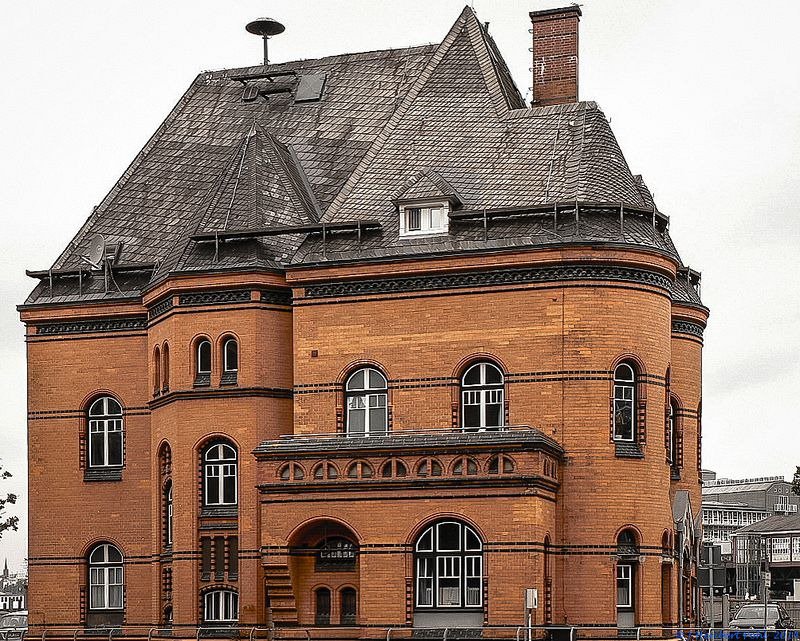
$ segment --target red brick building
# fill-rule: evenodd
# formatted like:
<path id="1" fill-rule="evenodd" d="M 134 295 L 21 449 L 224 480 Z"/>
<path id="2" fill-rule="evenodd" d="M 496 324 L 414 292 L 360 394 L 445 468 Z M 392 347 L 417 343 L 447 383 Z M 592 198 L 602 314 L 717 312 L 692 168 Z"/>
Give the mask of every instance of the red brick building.
<path id="1" fill-rule="evenodd" d="M 533 13 L 533 107 L 526 105 L 485 26 L 466 7 L 440 44 L 202 73 L 48 271 L 30 273 L 41 281 L 20 309 L 27 330 L 30 464 L 30 619 L 34 630 L 56 625 L 211 625 L 340 626 L 344 635 L 385 635 L 385 628 L 515 626 L 524 623 L 524 589 L 538 588 L 537 624 L 666 625 L 696 620 L 702 337 L 708 313 L 698 296 L 699 274 L 683 264 L 669 236 L 669 219 L 659 211 L 642 179 L 631 172 L 597 104 L 577 101 L 577 7 Z"/>

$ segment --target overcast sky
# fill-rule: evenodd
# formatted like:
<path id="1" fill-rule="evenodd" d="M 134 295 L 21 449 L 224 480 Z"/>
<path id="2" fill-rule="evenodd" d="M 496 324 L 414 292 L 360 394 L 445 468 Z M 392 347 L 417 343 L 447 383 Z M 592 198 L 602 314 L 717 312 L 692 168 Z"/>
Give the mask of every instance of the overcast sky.
<path id="1" fill-rule="evenodd" d="M 797 416 L 800 412 L 800 229 L 796 201 L 800 188 L 800 2 L 583 0 L 580 42 L 580 99 L 596 100 L 609 118 L 633 173 L 642 173 L 662 211 L 671 217 L 671 232 L 685 263 L 703 272 L 703 299 L 711 309 L 704 359 L 704 466 L 725 476 L 790 475 L 800 460 Z M 15 309 L 34 285 L 23 270 L 47 268 L 140 149 L 199 71 L 259 63 L 262 43 L 242 29 L 250 19 L 266 14 L 283 21 L 287 31 L 270 42 L 273 62 L 440 41 L 463 8 L 464 0 L 341 1 L 327 0 L 171 0 L 1 0 L 0 7 L 0 214 L 3 223 L 0 238 L 0 349 L 4 365 L 0 370 L 0 463 L 15 475 L 0 488 L 25 494 L 26 401 L 24 332 Z M 524 94 L 530 85 L 529 10 L 561 6 L 556 0 L 475 0 L 472 5 L 489 27 Z M 13 571 L 25 557 L 25 530 L 0 538 L 0 564 L 6 555 Z M 25 520 L 25 506 L 14 510 Z"/>

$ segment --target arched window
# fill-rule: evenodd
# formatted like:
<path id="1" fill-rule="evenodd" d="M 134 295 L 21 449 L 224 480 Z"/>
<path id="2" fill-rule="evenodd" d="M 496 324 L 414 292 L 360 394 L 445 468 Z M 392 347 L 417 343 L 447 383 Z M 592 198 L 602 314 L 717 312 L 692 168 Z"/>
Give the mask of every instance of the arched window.
<path id="1" fill-rule="evenodd" d="M 170 377 L 170 362 L 169 347 L 168 343 L 164 343 L 162 353 L 162 368 L 161 379 L 162 391 L 165 392 L 169 391 Z"/>
<path id="2" fill-rule="evenodd" d="M 613 438 L 617 441 L 634 442 L 635 434 L 636 376 L 634 368 L 628 363 L 622 363 L 614 370 L 613 422 Z"/>
<path id="3" fill-rule="evenodd" d="M 352 479 L 363 478 L 371 478 L 375 475 L 372 466 L 368 463 L 360 461 L 355 461 L 348 466 L 347 473 L 347 477 Z"/>
<path id="4" fill-rule="evenodd" d="M 350 587 L 346 587 L 340 591 L 340 624 L 350 626 L 356 625 L 357 613 L 357 593 L 355 589 Z"/>
<path id="5" fill-rule="evenodd" d="M 279 474 L 280 480 L 303 480 L 305 475 L 303 468 L 298 463 L 290 462 L 281 467 Z"/>
<path id="6" fill-rule="evenodd" d="M 398 459 L 392 459 L 385 462 L 381 468 L 381 475 L 383 478 L 400 477 L 406 477 L 408 474 L 408 469 L 404 462 Z"/>
<path id="7" fill-rule="evenodd" d="M 441 463 L 436 458 L 424 458 L 417 464 L 416 475 L 421 477 L 434 476 L 442 476 L 443 470 Z"/>
<path id="8" fill-rule="evenodd" d="M 428 527 L 417 539 L 415 547 L 416 582 L 416 608 L 456 608 L 461 609 L 480 608 L 482 604 L 482 541 L 476 532 L 469 526 L 457 521 L 442 521 Z"/>
<path id="9" fill-rule="evenodd" d="M 156 395 L 160 393 L 161 387 L 161 354 L 160 349 L 157 345 L 154 350 L 153 361 L 153 394 Z"/>
<path id="10" fill-rule="evenodd" d="M 167 482 L 164 493 L 164 542 L 166 547 L 171 547 L 173 543 L 173 511 L 174 507 L 173 500 L 173 486 L 171 480 Z"/>
<path id="11" fill-rule="evenodd" d="M 89 606 L 91 610 L 123 610 L 123 556 L 117 547 L 111 544 L 103 543 L 95 546 L 91 551 L 88 558 L 89 568 L 89 585 L 90 589 Z"/>
<path id="12" fill-rule="evenodd" d="M 497 366 L 488 362 L 481 362 L 473 365 L 467 369 L 462 378 L 461 384 L 462 404 L 461 410 L 462 416 L 462 426 L 464 430 L 475 430 L 496 429 L 504 426 L 504 376 Z"/>
<path id="13" fill-rule="evenodd" d="M 515 470 L 515 465 L 512 458 L 503 454 L 499 454 L 490 458 L 487 465 L 487 472 L 490 474 L 512 474 Z"/>
<path id="14" fill-rule="evenodd" d="M 617 613 L 617 622 L 619 627 L 629 628 L 634 626 L 635 620 L 636 568 L 637 569 L 639 550 L 637 533 L 632 529 L 626 528 L 619 533 L 617 539 L 616 595 Z"/>
<path id="15" fill-rule="evenodd" d="M 325 587 L 322 587 L 315 590 L 315 625 L 329 625 L 331 616 L 331 590 Z"/>
<path id="16" fill-rule="evenodd" d="M 222 347 L 222 353 L 223 371 L 221 384 L 234 384 L 237 382 L 239 365 L 239 353 L 238 342 L 234 337 L 230 337 L 224 340 Z"/>
<path id="17" fill-rule="evenodd" d="M 237 476 L 238 462 L 236 449 L 227 443 L 214 443 L 205 449 L 203 457 L 204 475 L 204 505 L 209 506 L 231 506 L 237 504 Z"/>
<path id="18" fill-rule="evenodd" d="M 367 367 L 356 371 L 346 380 L 345 391 L 347 414 L 346 423 L 348 436 L 385 435 L 388 428 L 387 399 L 387 379 L 379 370 Z"/>
<path id="19" fill-rule="evenodd" d="M 89 467 L 94 468 L 102 467 L 123 466 L 123 422 L 121 405 L 117 400 L 111 397 L 101 397 L 93 402 L 89 408 L 88 413 L 89 441 Z"/>
<path id="20" fill-rule="evenodd" d="M 312 470 L 312 477 L 316 480 L 330 480 L 337 479 L 339 475 L 337 468 L 333 463 L 327 462 L 321 462 Z"/>
<path id="21" fill-rule="evenodd" d="M 195 364 L 195 385 L 210 385 L 210 380 L 212 364 L 212 351 L 211 342 L 207 339 L 201 339 L 196 343 Z"/>
<path id="22" fill-rule="evenodd" d="M 238 593 L 232 590 L 213 590 L 206 593 L 204 597 L 204 621 L 208 623 L 234 623 L 238 621 Z"/>
<path id="23" fill-rule="evenodd" d="M 478 475 L 478 466 L 475 460 L 469 457 L 458 457 L 454 462 L 451 469 L 451 473 L 454 475 Z"/>
<path id="24" fill-rule="evenodd" d="M 679 466 L 679 443 L 680 437 L 678 427 L 678 415 L 679 409 L 675 399 L 671 397 L 668 410 L 668 461 L 674 467 Z"/>

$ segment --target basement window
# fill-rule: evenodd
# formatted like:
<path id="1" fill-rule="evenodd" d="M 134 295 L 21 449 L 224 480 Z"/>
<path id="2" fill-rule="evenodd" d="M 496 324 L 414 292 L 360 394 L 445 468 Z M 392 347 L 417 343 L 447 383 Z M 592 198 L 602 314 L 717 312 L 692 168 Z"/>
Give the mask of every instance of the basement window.
<path id="1" fill-rule="evenodd" d="M 448 232 L 448 221 L 449 207 L 446 202 L 403 204 L 399 207 L 400 220 L 400 236 L 419 236 L 439 234 L 444 234 Z"/>

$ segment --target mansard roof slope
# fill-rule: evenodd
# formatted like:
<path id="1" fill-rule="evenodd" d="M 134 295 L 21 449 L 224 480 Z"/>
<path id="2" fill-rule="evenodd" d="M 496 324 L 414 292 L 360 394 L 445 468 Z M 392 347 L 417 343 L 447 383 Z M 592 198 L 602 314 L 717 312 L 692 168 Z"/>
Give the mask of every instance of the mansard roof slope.
<path id="1" fill-rule="evenodd" d="M 54 264 L 54 272 L 79 269 L 91 239 L 100 233 L 110 246 L 122 242 L 121 261 L 144 270 L 116 276 L 115 287 L 102 289 L 97 282 L 40 284 L 26 302 L 41 303 L 134 296 L 171 273 L 252 268 L 279 269 L 296 264 L 572 243 L 611 243 L 644 246 L 678 258 L 668 234 L 646 216 L 629 216 L 621 229 L 616 209 L 581 218 L 565 215 L 548 222 L 538 218 L 503 218 L 488 227 L 452 220 L 447 236 L 400 238 L 395 197 L 416 176 L 427 175 L 454 192 L 463 211 L 494 211 L 570 202 L 612 203 L 644 211 L 656 209 L 643 182 L 632 175 L 603 113 L 593 101 L 527 109 L 496 46 L 470 8 L 466 7 L 440 44 L 345 55 L 200 74 Z M 381 229 L 364 234 L 331 234 L 322 242 L 319 234 L 293 234 L 202 244 L 190 240 L 192 234 L 313 223 L 333 224 L 358 220 L 380 221 Z M 325 74 L 320 100 L 295 101 L 299 78 L 308 74 Z M 243 86 L 259 89 L 255 100 L 243 99 Z"/>

